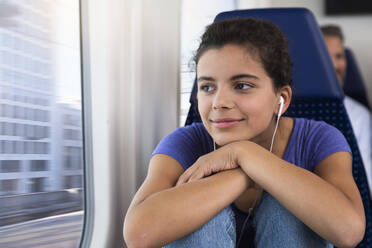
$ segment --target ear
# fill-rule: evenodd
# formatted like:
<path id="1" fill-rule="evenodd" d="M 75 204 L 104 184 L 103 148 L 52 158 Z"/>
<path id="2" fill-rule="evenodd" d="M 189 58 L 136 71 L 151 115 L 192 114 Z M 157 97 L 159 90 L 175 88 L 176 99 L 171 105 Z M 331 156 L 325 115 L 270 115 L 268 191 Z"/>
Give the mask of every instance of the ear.
<path id="1" fill-rule="evenodd" d="M 287 86 L 283 86 L 276 94 L 277 98 L 277 103 L 281 102 L 280 101 L 280 97 L 282 97 L 284 101 L 281 115 L 283 115 L 285 113 L 289 106 L 291 101 L 292 95 L 292 90 L 290 86 L 286 85 Z M 280 105 L 279 103 L 275 110 L 275 114 L 278 115 L 280 107 Z"/>

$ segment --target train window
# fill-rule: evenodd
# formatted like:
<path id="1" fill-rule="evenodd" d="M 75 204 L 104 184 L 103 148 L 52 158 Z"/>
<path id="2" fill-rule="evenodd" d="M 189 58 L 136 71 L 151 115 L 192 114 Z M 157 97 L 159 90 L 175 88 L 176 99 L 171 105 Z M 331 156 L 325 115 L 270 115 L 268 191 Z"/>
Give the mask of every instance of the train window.
<path id="1" fill-rule="evenodd" d="M 200 37 L 207 25 L 211 23 L 216 15 L 221 12 L 226 11 L 234 10 L 236 6 L 235 0 L 207 0 L 203 1 L 193 0 L 184 0 L 182 3 L 181 38 L 181 69 L 180 105 L 180 126 L 183 126 L 186 120 L 190 105 L 189 100 L 195 77 L 195 67 L 192 62 L 193 55 L 198 46 Z"/>
<path id="2" fill-rule="evenodd" d="M 84 210 L 83 205 L 84 179 L 82 116 L 80 42 L 80 18 L 79 1 L 69 0 L 1 0 L 0 5 L 0 209 L 0 247 L 78 247 L 82 235 Z"/>

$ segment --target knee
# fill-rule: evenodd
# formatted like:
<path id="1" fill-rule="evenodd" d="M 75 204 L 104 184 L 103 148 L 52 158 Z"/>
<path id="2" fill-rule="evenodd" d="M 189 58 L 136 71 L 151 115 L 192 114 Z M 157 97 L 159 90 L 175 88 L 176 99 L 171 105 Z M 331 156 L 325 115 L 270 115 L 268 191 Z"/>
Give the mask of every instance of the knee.
<path id="1" fill-rule="evenodd" d="M 222 227 L 227 230 L 231 228 L 231 227 L 235 227 L 235 218 L 234 213 L 231 207 L 229 206 L 228 206 L 220 212 L 214 217 L 204 225 L 200 228 L 208 228 L 212 227 L 213 229 L 217 229 L 217 227 Z"/>
<path id="2" fill-rule="evenodd" d="M 179 248 L 180 247 L 235 247 L 236 236 L 235 227 L 235 219 L 233 211 L 231 207 L 227 207 L 219 213 L 209 221 L 201 227 L 192 233 L 166 246 L 168 248 L 175 247 Z"/>
<path id="3" fill-rule="evenodd" d="M 332 247 L 329 243 L 314 232 L 295 216 L 281 205 L 276 199 L 266 192 L 264 192 L 262 196 L 261 201 L 256 211 L 254 219 L 254 223 L 256 227 L 256 236 L 255 240 L 257 244 L 260 244 L 270 242 L 272 244 L 286 244 L 282 247 Z M 265 244 L 263 247 L 270 244 Z M 257 245 L 258 248 L 261 245 Z"/>
<path id="4" fill-rule="evenodd" d="M 231 238 L 235 243 L 235 217 L 232 209 L 229 205 L 229 207 L 225 208 L 209 221 L 193 233 L 194 236 L 199 236 L 204 239 L 208 239 L 208 242 L 213 242 L 213 240 L 217 240 L 221 237 Z"/>
<path id="5" fill-rule="evenodd" d="M 257 227 L 266 230 L 270 227 L 278 230 L 282 230 L 282 228 L 288 228 L 288 226 L 295 227 L 303 222 L 297 219 L 294 215 L 287 210 L 274 198 L 269 194 L 267 192 L 263 192 L 262 196 L 254 217 L 254 222 Z"/>

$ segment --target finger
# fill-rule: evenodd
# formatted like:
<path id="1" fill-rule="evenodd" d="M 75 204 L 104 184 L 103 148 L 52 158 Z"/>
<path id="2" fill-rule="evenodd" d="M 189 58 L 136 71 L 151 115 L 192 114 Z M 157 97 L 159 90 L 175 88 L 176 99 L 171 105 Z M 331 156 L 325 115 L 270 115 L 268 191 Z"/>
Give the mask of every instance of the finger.
<path id="1" fill-rule="evenodd" d="M 194 173 L 189 179 L 188 182 L 191 182 L 199 180 L 203 178 L 204 177 L 200 175 L 203 175 L 199 173 L 198 174 Z"/>
<path id="2" fill-rule="evenodd" d="M 185 178 L 184 174 L 182 174 L 179 178 L 176 184 L 176 186 L 178 186 L 184 184 L 186 179 Z"/>
<path id="3" fill-rule="evenodd" d="M 191 175 L 190 176 L 188 182 L 196 181 L 201 179 L 209 175 L 208 169 L 204 166 L 205 167 L 201 166 L 196 170 L 195 170 L 193 174 Z"/>
<path id="4" fill-rule="evenodd" d="M 176 186 L 179 185 L 186 183 L 190 180 L 189 179 L 200 166 L 201 163 L 202 165 L 204 160 L 201 158 L 200 158 L 182 174 L 177 182 Z"/>
<path id="5" fill-rule="evenodd" d="M 187 182 L 190 177 L 195 169 L 195 168 L 196 167 L 192 166 L 188 168 L 179 178 L 176 184 L 176 186 L 181 185 Z"/>

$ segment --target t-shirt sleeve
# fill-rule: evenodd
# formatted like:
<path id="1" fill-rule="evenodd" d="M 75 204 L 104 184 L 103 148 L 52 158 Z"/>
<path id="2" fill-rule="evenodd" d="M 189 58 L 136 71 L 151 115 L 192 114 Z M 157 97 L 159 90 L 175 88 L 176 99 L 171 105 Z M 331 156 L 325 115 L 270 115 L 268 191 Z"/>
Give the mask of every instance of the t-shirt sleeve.
<path id="1" fill-rule="evenodd" d="M 311 144 L 310 161 L 309 166 L 312 168 L 308 168 L 312 171 L 314 170 L 316 166 L 326 158 L 334 153 L 342 151 L 348 152 L 352 155 L 351 150 L 345 138 L 341 132 L 336 128 L 323 122 L 319 122 L 321 123 L 314 128 L 313 127 L 311 136 L 309 137 L 313 137 L 309 141 Z"/>
<path id="2" fill-rule="evenodd" d="M 173 158 L 178 161 L 185 170 L 191 166 L 199 157 L 206 153 L 208 149 L 209 143 L 203 131 L 201 126 L 193 124 L 194 125 L 179 128 L 161 140 L 151 155 L 153 156 L 156 154 L 165 154 Z"/>

